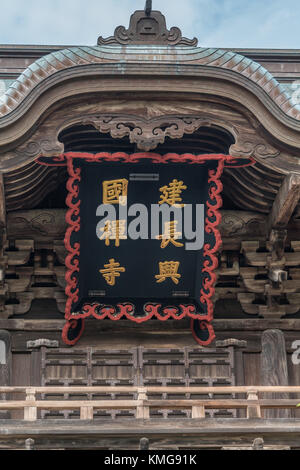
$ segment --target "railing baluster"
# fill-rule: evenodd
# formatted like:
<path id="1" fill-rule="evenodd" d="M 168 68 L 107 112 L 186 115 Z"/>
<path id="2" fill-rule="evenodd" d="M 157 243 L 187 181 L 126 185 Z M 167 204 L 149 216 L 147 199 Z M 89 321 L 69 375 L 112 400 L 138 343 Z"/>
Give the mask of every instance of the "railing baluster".
<path id="1" fill-rule="evenodd" d="M 150 413 L 149 406 L 144 406 L 144 401 L 147 401 L 147 389 L 145 388 L 139 388 L 138 391 L 138 403 L 136 413 L 136 418 L 139 419 L 149 419 L 150 417 Z"/>
<path id="2" fill-rule="evenodd" d="M 205 406 L 203 405 L 201 406 L 193 406 L 192 409 L 192 419 L 204 419 L 206 415 L 205 414 Z"/>
<path id="3" fill-rule="evenodd" d="M 31 451 L 34 450 L 35 441 L 34 440 L 29 438 L 25 442 L 25 450 Z"/>
<path id="4" fill-rule="evenodd" d="M 259 420 L 262 416 L 261 415 L 261 408 L 259 404 L 249 404 L 247 407 L 247 419 L 253 419 L 258 418 Z M 258 391 L 256 390 L 251 390 L 247 392 L 247 400 L 250 401 L 258 401 Z"/>
<path id="5" fill-rule="evenodd" d="M 93 406 L 82 406 L 80 409 L 80 419 L 83 420 L 93 420 L 94 418 L 94 410 Z"/>
<path id="6" fill-rule="evenodd" d="M 27 421 L 36 421 L 37 419 L 37 407 L 35 406 L 25 406 L 24 409 L 24 420 Z M 32 402 L 36 401 L 36 393 L 35 389 L 29 388 L 30 389 L 26 389 L 26 401 L 28 401 Z"/>

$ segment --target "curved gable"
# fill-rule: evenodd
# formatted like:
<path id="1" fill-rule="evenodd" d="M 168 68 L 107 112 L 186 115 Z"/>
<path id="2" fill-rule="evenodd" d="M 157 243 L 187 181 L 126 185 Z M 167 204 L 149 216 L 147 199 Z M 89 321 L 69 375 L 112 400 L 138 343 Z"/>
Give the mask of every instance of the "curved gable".
<path id="1" fill-rule="evenodd" d="M 84 67 L 96 64 L 113 64 L 126 75 L 126 64 L 139 64 L 141 73 L 146 72 L 149 64 L 162 65 L 169 64 L 171 74 L 176 72 L 178 66 L 184 68 L 191 65 L 201 71 L 201 67 L 206 67 L 233 72 L 244 77 L 257 86 L 265 93 L 284 114 L 300 122 L 300 106 L 292 100 L 281 84 L 266 69 L 256 62 L 237 53 L 219 49 L 201 48 L 181 46 L 136 46 L 103 45 L 91 47 L 87 46 L 70 48 L 52 53 L 39 59 L 28 67 L 8 89 L 0 99 L 0 120 L 18 108 L 29 94 L 33 93 L 42 83 L 60 72 L 80 68 L 84 74 Z"/>

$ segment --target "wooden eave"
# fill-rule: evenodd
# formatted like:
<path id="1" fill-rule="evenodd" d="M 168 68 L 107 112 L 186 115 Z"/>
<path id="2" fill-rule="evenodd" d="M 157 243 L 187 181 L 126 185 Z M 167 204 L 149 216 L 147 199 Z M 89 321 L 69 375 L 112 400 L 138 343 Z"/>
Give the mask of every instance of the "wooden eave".
<path id="1" fill-rule="evenodd" d="M 2 118 L 14 111 L 37 86 L 48 78 L 61 71 L 92 64 L 116 64 L 122 73 L 130 72 L 128 64 L 139 64 L 141 75 L 144 71 L 144 65 L 154 65 L 159 73 L 161 65 L 169 64 L 168 71 L 172 73 L 173 64 L 175 68 L 182 67 L 183 74 L 186 65 L 198 66 L 230 71 L 247 78 L 251 82 L 257 84 L 286 115 L 300 122 L 300 107 L 292 102 L 289 96 L 283 88 L 263 66 L 239 54 L 220 49 L 200 48 L 181 46 L 172 47 L 166 46 L 114 46 L 77 47 L 56 51 L 39 59 L 28 67 L 12 85 L 3 97 L 3 103 L 0 107 L 0 114 Z M 177 74 L 182 70 L 176 70 Z"/>

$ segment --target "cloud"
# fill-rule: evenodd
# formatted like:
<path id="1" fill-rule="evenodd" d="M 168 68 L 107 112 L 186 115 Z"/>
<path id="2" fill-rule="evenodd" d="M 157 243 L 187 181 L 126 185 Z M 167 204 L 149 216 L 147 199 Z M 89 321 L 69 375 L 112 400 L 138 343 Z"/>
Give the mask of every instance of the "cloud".
<path id="1" fill-rule="evenodd" d="M 223 4 L 224 8 L 224 14 L 216 21 L 215 25 L 210 24 L 210 28 L 204 27 L 208 33 L 204 40 L 204 45 L 233 48 L 287 48 L 296 49 L 300 47 L 297 30 L 298 19 L 300 14 L 300 2 L 293 0 L 286 0 L 284 3 L 280 0 L 267 0 L 263 2 L 256 0 L 250 2 L 234 0 L 223 1 L 213 0 L 214 4 Z"/>
<path id="2" fill-rule="evenodd" d="M 187 37 L 198 36 L 199 44 L 205 47 L 220 47 L 239 48 L 243 47 L 262 48 L 299 48 L 298 21 L 300 14 L 300 2 L 296 0 L 265 0 L 254 0 L 250 2 L 246 0 L 153 0 L 153 9 L 159 9 L 166 15 L 168 26 L 179 26 Z M 0 24 L 0 44 L 84 44 L 91 45 L 95 44 L 99 35 L 106 37 L 112 34 L 116 26 L 121 24 L 128 26 L 130 14 L 135 10 L 144 8 L 145 0 L 25 0 L 10 0 L 5 2 L 2 0 Z"/>

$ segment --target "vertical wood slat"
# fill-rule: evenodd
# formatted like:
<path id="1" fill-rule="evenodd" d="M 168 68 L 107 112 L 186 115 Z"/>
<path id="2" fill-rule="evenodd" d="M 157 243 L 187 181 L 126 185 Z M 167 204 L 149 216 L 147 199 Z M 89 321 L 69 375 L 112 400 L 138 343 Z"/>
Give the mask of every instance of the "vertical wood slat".
<path id="1" fill-rule="evenodd" d="M 249 404 L 247 408 L 247 419 L 255 419 L 259 418 L 259 420 L 262 416 L 261 413 L 261 409 L 260 405 L 250 404 Z M 258 401 L 258 392 L 257 390 L 247 391 L 247 399 L 250 401 Z"/>
<path id="2" fill-rule="evenodd" d="M 40 347 L 39 349 L 31 351 L 30 358 L 30 385 L 33 386 L 39 386 L 42 382 L 42 374 L 41 376 L 42 368 L 42 353 Z"/>
<path id="3" fill-rule="evenodd" d="M 245 384 L 244 360 L 244 354 L 243 350 L 239 347 L 235 347 L 233 351 L 234 363 L 234 385 L 239 386 L 241 386 Z M 236 417 L 239 418 L 245 418 L 246 416 L 245 410 L 237 410 L 236 413 Z M 233 398 L 235 398 L 235 395 L 233 395 Z"/>
<path id="4" fill-rule="evenodd" d="M 30 386 L 33 387 L 39 386 L 41 383 L 42 375 L 41 377 L 42 367 L 42 355 L 41 348 L 36 349 L 38 350 L 34 350 L 31 352 L 30 367 Z M 41 417 L 41 413 L 39 410 L 37 417 L 39 418 Z"/>
<path id="5" fill-rule="evenodd" d="M 37 408 L 32 406 L 24 407 L 24 420 L 27 421 L 36 421 L 37 419 Z M 36 401 L 36 393 L 34 389 L 26 389 L 26 401 L 30 401 L 31 402 Z"/>

